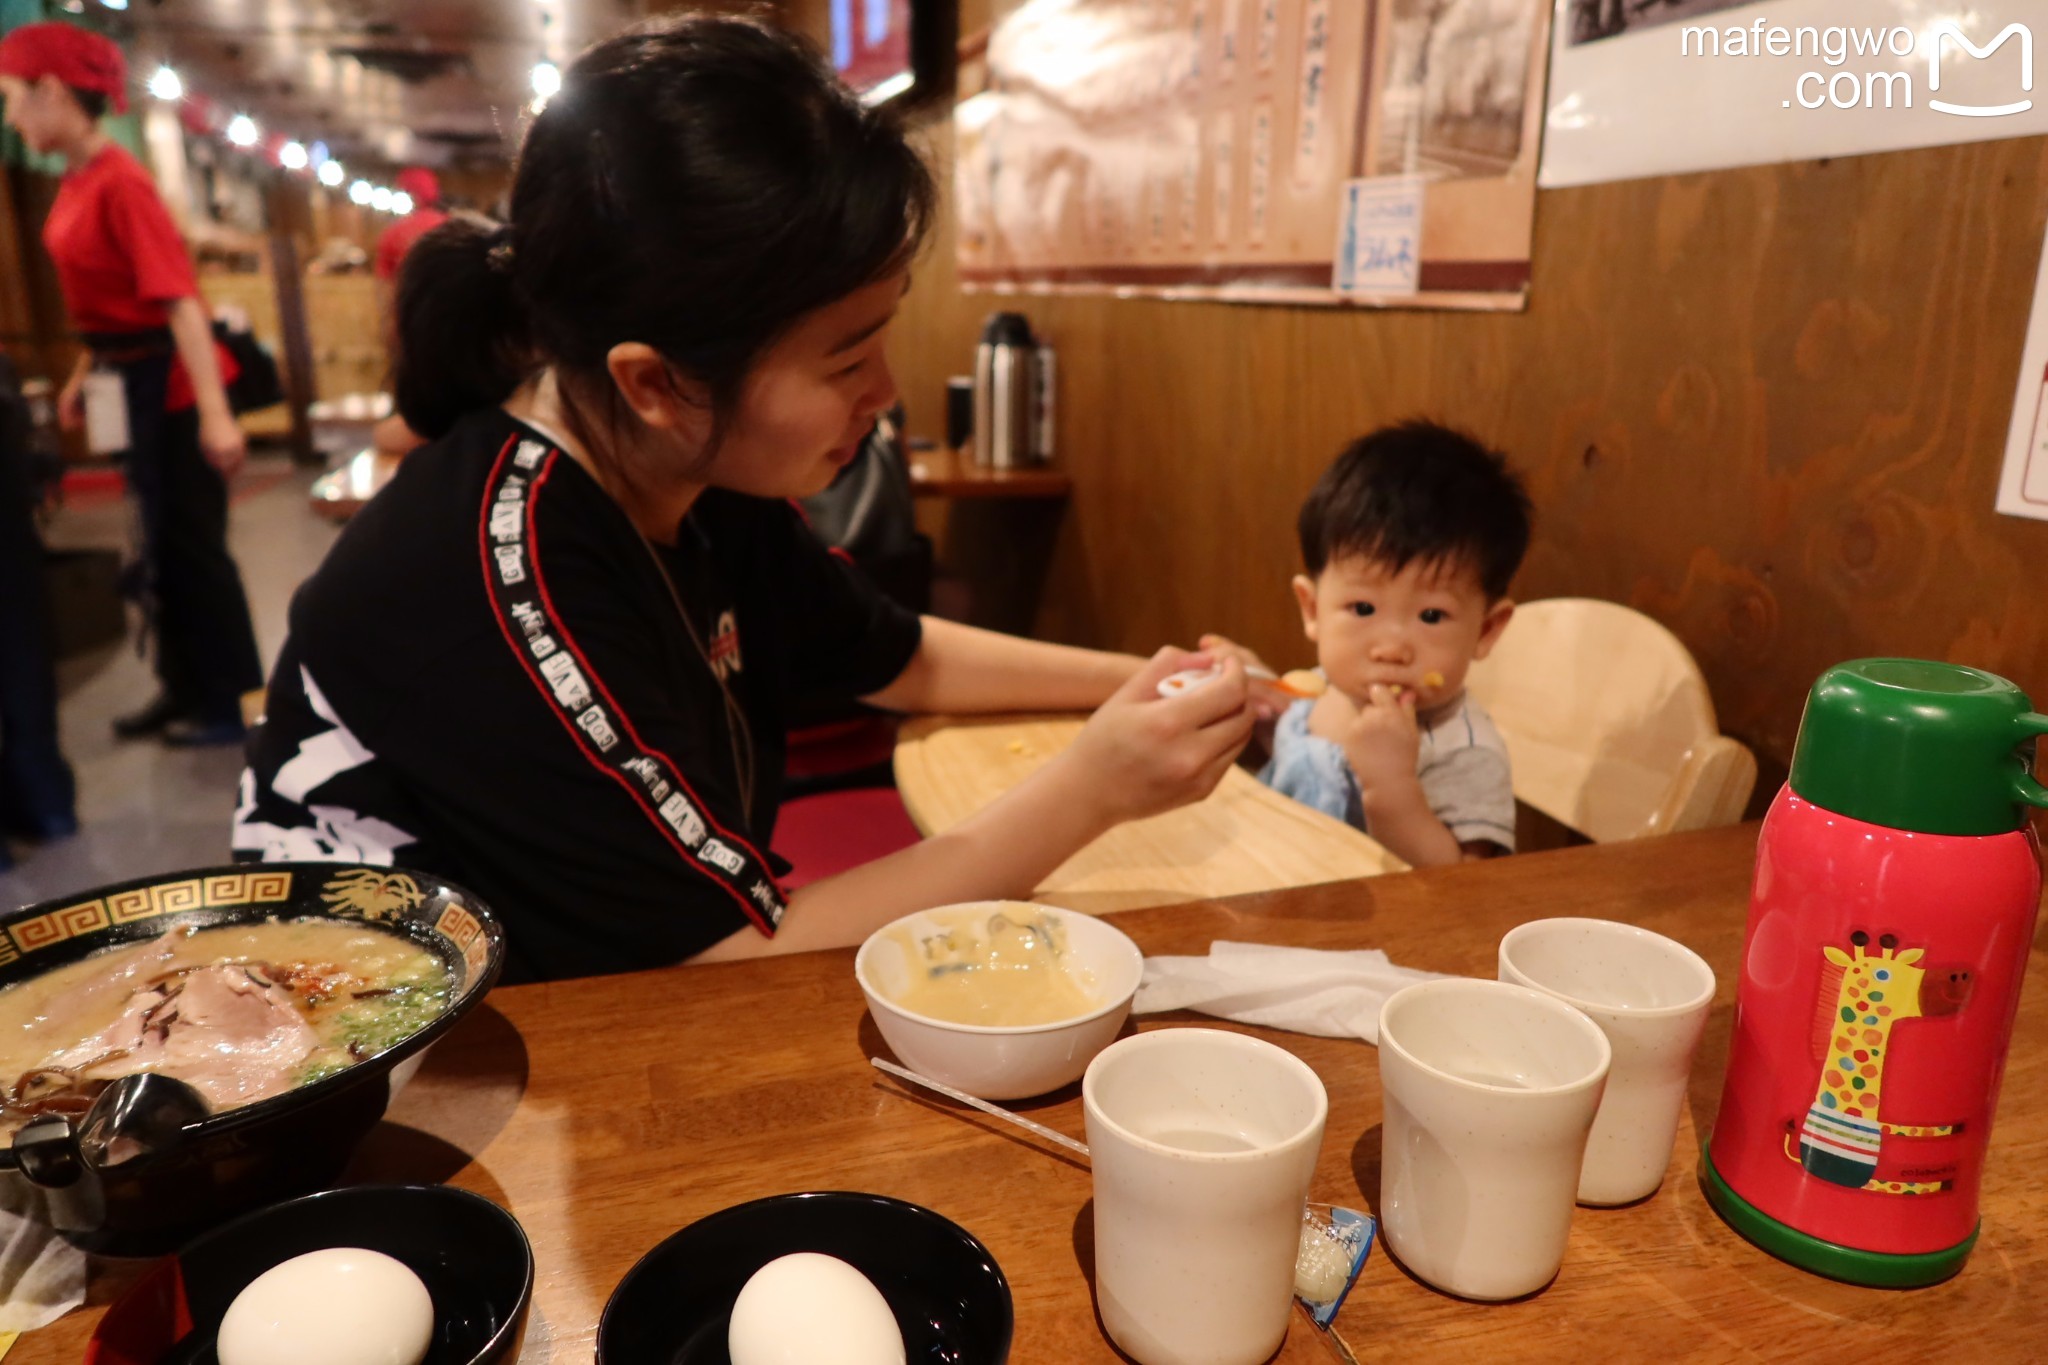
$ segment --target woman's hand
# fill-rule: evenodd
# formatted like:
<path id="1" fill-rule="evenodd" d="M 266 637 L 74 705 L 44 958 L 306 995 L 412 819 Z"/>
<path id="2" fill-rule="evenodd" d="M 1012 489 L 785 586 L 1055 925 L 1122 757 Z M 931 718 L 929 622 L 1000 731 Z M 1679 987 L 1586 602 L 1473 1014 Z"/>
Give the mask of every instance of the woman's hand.
<path id="1" fill-rule="evenodd" d="M 1277 672 L 1269 666 L 1253 651 L 1221 635 L 1207 634 L 1200 637 L 1199 644 L 1202 651 L 1218 659 L 1235 658 L 1242 664 L 1251 680 L 1250 694 L 1252 706 L 1261 724 L 1277 721 L 1296 698 L 1272 684 L 1277 678 Z"/>
<path id="2" fill-rule="evenodd" d="M 1274 672 L 1255 652 L 1219 634 L 1203 634 L 1198 641 L 1200 650 L 1218 660 L 1235 658 L 1250 672 Z"/>
<path id="3" fill-rule="evenodd" d="M 1256 716 L 1249 699 L 1243 664 L 1234 657 L 1223 659 L 1220 677 L 1173 698 L 1159 698 L 1158 683 L 1175 672 L 1210 667 L 1219 661 L 1207 654 L 1192 654 L 1170 647 L 1161 650 L 1097 710 L 1058 761 L 1069 766 L 1078 790 L 1100 805 L 1104 817 L 1113 823 L 1152 815 L 1203 799 L 1214 789 L 1252 733 Z"/>
<path id="4" fill-rule="evenodd" d="M 206 461 L 227 481 L 240 471 L 246 460 L 246 436 L 230 412 L 202 412 L 200 419 L 199 444 Z"/>

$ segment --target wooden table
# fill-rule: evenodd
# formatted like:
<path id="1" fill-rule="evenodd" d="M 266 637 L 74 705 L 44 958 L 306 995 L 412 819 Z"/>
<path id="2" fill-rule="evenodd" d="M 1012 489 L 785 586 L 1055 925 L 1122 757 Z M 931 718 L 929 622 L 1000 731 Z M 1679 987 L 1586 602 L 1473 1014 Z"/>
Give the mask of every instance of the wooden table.
<path id="1" fill-rule="evenodd" d="M 909 476 L 913 496 L 961 499 L 1021 498 L 1065 498 L 1071 494 L 1072 480 L 1068 474 L 1040 464 L 1004 469 L 979 466 L 964 452 L 943 449 L 913 450 L 909 456 Z"/>
<path id="2" fill-rule="evenodd" d="M 587 1363 L 601 1306 L 633 1261 L 672 1231 L 723 1206 L 770 1194 L 809 1189 L 866 1189 L 923 1203 L 977 1233 L 1008 1273 L 1017 1309 L 1013 1365 L 1077 1365 L 1115 1361 L 1091 1310 L 1089 1174 L 1056 1147 L 897 1087 L 865 1064 L 882 1046 L 852 980 L 850 951 L 794 958 L 503 989 L 440 1045 L 356 1162 L 357 1178 L 445 1180 L 502 1201 L 524 1222 L 538 1258 L 536 1298 L 525 1362 Z M 1756 829 L 1745 826 L 1187 906 L 1133 911 L 1117 920 L 1150 953 L 1200 952 L 1216 937 L 1334 948 L 1380 946 L 1408 965 L 1491 977 L 1497 938 L 1516 922 L 1564 912 L 1628 920 L 1683 939 L 1713 963 L 1721 983 L 1665 1186 L 1633 1208 L 1577 1211 L 1561 1276 L 1545 1291 L 1515 1303 L 1482 1307 L 1424 1288 L 1377 1247 L 1337 1324 L 1362 1361 L 2011 1361 L 2040 1359 L 2048 1314 L 2039 1305 L 2037 1276 L 2048 1275 L 2048 935 L 2036 941 L 2031 988 L 2022 1000 L 1983 1196 L 1984 1235 L 1960 1277 L 1920 1292 L 1875 1291 L 1825 1281 L 1776 1261 L 1734 1236 L 1706 1206 L 1693 1177 L 1695 1145 L 1717 1107 Z M 1310 1198 L 1365 1209 L 1378 1198 L 1381 1099 L 1372 1047 L 1248 1028 L 1291 1049 L 1315 1067 L 1330 1093 L 1329 1123 Z M 99 1271 L 87 1309 L 22 1340 L 7 1365 L 75 1362 L 99 1310 L 133 1270 Z M 1056 1129 L 1082 1132 L 1078 1086 L 1021 1107 Z M 1326 1342 L 1297 1320 L 1277 1361 L 1326 1362 Z M 1144 1028 L 1206 1022 L 1176 1014 L 1144 1020 Z"/>
<path id="3" fill-rule="evenodd" d="M 1036 898 L 1091 914 L 1366 877 L 1406 868 L 1394 854 L 1352 827 L 1274 792 L 1234 766 L 1210 796 L 1197 804 L 1114 828 L 1062 865 L 1042 884 Z M 1015 786 L 1073 740 L 1084 720 L 1070 716 L 1008 716 L 967 718 L 919 717 L 903 725 L 893 763 L 899 791 L 912 820 L 927 835 L 952 827 Z"/>

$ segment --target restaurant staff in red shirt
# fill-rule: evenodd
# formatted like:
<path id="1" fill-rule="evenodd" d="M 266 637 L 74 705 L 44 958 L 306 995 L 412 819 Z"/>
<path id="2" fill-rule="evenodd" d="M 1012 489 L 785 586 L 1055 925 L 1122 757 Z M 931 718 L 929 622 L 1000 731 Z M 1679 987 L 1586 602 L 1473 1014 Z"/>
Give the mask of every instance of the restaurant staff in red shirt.
<path id="1" fill-rule="evenodd" d="M 119 373 L 129 435 L 123 470 L 141 509 L 144 618 L 153 626 L 161 694 L 145 708 L 114 723 L 122 737 L 156 734 L 179 746 L 240 742 L 240 696 L 262 684 L 261 669 L 240 575 L 226 547 L 228 479 L 242 466 L 247 448 L 225 394 L 233 364 L 216 344 L 189 254 L 146 169 L 98 128 L 101 114 L 126 110 L 126 62 L 112 41 L 68 24 L 49 22 L 22 26 L 0 39 L 0 90 L 7 122 L 37 154 L 61 154 L 68 167 L 42 232 L 73 321 L 88 348 L 61 393 L 58 418 L 69 429 L 81 424 L 86 375 L 97 368 Z"/>

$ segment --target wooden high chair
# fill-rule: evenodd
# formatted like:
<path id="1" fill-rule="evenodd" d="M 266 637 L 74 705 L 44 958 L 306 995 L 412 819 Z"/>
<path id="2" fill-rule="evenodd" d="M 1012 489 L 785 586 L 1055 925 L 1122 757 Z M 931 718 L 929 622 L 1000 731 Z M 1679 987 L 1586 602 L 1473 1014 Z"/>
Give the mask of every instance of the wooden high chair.
<path id="1" fill-rule="evenodd" d="M 1720 733 L 1705 680 L 1686 647 L 1664 626 L 1633 609 L 1604 600 L 1569 598 L 1522 603 L 1489 657 L 1472 665 L 1467 690 L 1493 718 L 1510 751 L 1516 798 L 1598 843 L 1732 824 L 1740 819 L 1756 780 L 1756 759 L 1742 743 Z"/>

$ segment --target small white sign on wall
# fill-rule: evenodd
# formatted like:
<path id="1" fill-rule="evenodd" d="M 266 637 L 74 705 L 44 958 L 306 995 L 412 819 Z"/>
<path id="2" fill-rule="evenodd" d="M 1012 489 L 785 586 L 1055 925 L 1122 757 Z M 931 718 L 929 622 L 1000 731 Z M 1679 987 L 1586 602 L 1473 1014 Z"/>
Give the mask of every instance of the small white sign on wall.
<path id="1" fill-rule="evenodd" d="M 1996 510 L 2008 514 L 2048 520 L 2048 241 L 2044 244 L 2029 326 L 2022 359 Z"/>
<path id="2" fill-rule="evenodd" d="M 1332 288 L 1341 294 L 1382 296 L 1415 294 L 1418 290 L 1425 176 L 1388 176 L 1347 181 L 1340 202 L 1340 223 Z"/>

